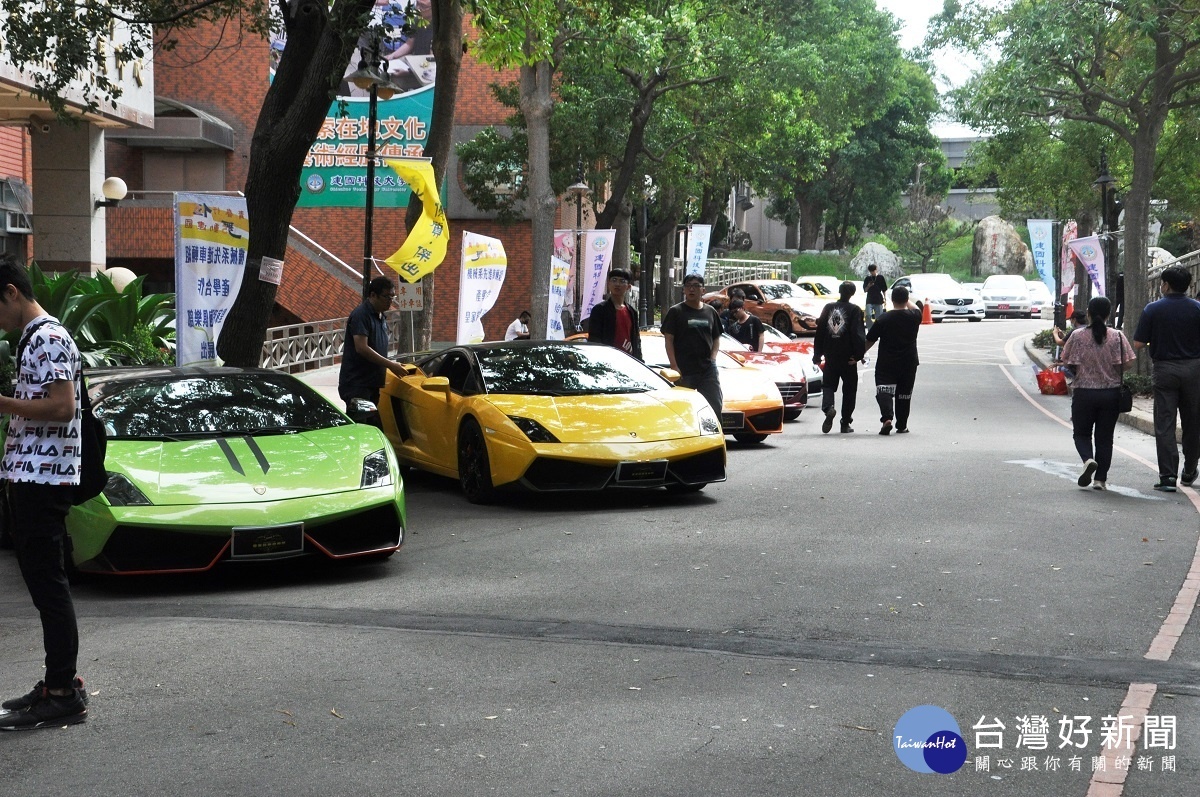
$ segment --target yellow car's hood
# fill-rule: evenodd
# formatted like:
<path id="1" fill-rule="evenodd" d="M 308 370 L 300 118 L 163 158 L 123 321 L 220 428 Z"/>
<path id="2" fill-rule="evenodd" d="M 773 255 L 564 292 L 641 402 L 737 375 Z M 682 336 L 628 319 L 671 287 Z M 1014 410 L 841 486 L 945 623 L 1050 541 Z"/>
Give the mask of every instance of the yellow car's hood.
<path id="1" fill-rule="evenodd" d="M 646 393 L 616 394 L 555 397 L 548 396 L 490 395 L 485 398 L 506 416 L 517 416 L 535 420 L 563 443 L 603 443 L 656 442 L 697 436 L 696 412 L 703 401 L 696 392 L 682 389 L 671 389 Z"/>

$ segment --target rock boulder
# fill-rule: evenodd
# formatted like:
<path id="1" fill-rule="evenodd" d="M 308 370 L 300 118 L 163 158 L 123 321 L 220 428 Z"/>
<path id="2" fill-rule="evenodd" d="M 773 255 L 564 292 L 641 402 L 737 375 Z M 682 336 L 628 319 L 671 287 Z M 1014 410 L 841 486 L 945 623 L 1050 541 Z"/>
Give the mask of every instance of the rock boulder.
<path id="1" fill-rule="evenodd" d="M 995 274 L 1030 274 L 1033 270 L 1032 253 L 1013 226 L 998 216 L 989 216 L 979 222 L 974 234 L 972 254 L 972 273 L 985 277 Z"/>
<path id="2" fill-rule="evenodd" d="M 869 266 L 873 264 L 877 267 L 879 273 L 886 278 L 889 282 L 903 275 L 900 258 L 885 247 L 878 243 L 872 242 L 864 245 L 852 259 L 850 263 L 851 270 L 860 277 L 865 277 Z"/>

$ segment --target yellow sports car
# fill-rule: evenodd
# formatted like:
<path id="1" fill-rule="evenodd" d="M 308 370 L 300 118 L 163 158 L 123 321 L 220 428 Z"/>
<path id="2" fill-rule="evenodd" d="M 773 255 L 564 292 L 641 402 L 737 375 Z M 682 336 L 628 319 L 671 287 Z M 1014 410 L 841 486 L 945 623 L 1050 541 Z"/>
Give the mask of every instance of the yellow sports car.
<path id="1" fill-rule="evenodd" d="M 499 488 L 520 486 L 537 491 L 596 490 L 611 487 L 661 487 L 680 492 L 696 492 L 709 483 L 725 481 L 726 452 L 719 418 L 699 393 L 671 385 L 669 372 L 658 373 L 623 352 L 605 345 L 556 341 L 510 341 L 451 347 L 406 366 L 406 376 L 388 375 L 379 403 L 381 423 L 401 463 L 459 480 L 466 498 L 475 504 L 489 502 Z"/>

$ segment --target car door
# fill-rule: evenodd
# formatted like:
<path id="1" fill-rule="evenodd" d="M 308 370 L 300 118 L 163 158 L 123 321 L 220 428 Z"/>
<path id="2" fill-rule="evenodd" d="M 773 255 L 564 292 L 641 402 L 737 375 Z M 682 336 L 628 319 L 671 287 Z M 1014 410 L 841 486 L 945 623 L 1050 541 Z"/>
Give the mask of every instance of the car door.
<path id="1" fill-rule="evenodd" d="M 407 395 L 404 410 L 412 440 L 413 454 L 435 466 L 451 471 L 457 471 L 457 433 L 465 396 L 473 393 L 468 386 L 473 384 L 473 363 L 467 353 L 461 350 L 452 350 L 422 365 L 427 377 L 445 377 L 450 385 L 432 389 L 421 387 L 426 378 L 411 378 L 416 381 Z"/>
<path id="2" fill-rule="evenodd" d="M 771 322 L 772 318 L 772 309 L 768 306 L 764 295 L 758 286 L 751 283 L 745 283 L 734 287 L 739 287 L 746 293 L 745 308 L 749 312 L 765 322 Z"/>

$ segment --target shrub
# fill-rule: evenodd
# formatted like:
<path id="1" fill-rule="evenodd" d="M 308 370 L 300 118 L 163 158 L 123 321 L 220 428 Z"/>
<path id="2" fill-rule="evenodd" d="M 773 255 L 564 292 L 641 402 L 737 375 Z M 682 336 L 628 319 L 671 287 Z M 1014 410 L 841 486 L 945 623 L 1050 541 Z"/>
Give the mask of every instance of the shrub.
<path id="1" fill-rule="evenodd" d="M 1143 374 L 1128 372 L 1123 377 L 1124 384 L 1128 386 L 1135 395 L 1152 395 L 1152 377 L 1148 374 Z"/>
<path id="2" fill-rule="evenodd" d="M 1045 329 L 1036 333 L 1033 338 L 1033 345 L 1036 347 L 1049 350 L 1053 348 L 1055 344 L 1053 337 L 1052 329 Z"/>

